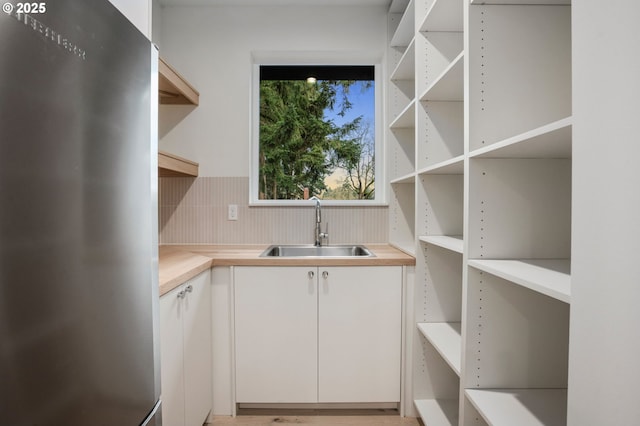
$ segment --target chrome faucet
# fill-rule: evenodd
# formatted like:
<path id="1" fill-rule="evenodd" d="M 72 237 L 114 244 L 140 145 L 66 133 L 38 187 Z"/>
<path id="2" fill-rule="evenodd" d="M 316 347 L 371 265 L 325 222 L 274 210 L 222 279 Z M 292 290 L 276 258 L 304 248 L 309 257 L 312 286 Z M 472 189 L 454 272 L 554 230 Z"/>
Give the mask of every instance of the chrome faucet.
<path id="1" fill-rule="evenodd" d="M 321 221 L 322 223 L 321 214 L 321 204 L 320 200 L 315 195 L 309 199 L 315 202 L 315 214 L 316 218 L 315 223 L 315 239 L 314 246 L 322 246 L 322 240 L 327 239 L 329 235 L 328 232 L 328 222 L 325 226 L 325 232 L 322 232 L 322 228 Z"/>

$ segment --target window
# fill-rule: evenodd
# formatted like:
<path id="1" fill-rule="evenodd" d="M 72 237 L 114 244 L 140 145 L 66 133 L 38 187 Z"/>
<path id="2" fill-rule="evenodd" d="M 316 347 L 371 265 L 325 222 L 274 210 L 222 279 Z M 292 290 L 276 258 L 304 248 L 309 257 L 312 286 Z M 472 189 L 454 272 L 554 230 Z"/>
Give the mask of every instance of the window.
<path id="1" fill-rule="evenodd" d="M 314 196 L 333 204 L 347 204 L 351 203 L 380 204 L 382 199 L 381 188 L 376 188 L 376 181 L 383 182 L 381 175 L 381 152 L 376 123 L 379 99 L 375 82 L 376 67 L 372 65 L 258 65 L 255 71 L 258 78 L 254 78 L 254 125 L 252 174 L 252 204 L 270 204 L 305 200 Z"/>

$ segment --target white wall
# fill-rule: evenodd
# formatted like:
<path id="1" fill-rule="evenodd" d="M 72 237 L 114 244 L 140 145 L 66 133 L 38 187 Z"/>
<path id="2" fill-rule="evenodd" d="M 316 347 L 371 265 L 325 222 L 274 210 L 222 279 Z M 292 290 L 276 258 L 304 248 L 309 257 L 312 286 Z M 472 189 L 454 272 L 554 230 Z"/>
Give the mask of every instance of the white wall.
<path id="1" fill-rule="evenodd" d="M 161 14 L 160 54 L 200 91 L 200 106 L 196 108 L 185 106 L 161 106 L 160 111 L 160 149 L 200 162 L 200 176 L 249 176 L 250 146 L 250 105 L 252 52 L 279 51 L 334 51 L 378 57 L 382 64 L 386 41 L 386 7 L 307 6 L 269 7 L 211 6 L 207 7 L 163 7 Z"/>
<path id="2" fill-rule="evenodd" d="M 640 45 L 640 3 L 635 0 L 614 0 L 606 2 L 582 0 L 572 2 L 573 76 L 573 190 L 572 294 L 571 307 L 568 421 L 569 426 L 600 425 L 638 425 L 640 421 L 637 387 L 640 380 L 640 195 L 640 132 L 638 127 L 640 90 L 640 58 L 637 53 Z"/>
<path id="3" fill-rule="evenodd" d="M 152 7 L 151 0 L 109 0 L 112 4 L 136 26 L 147 38 L 151 39 L 151 23 Z"/>
<path id="4" fill-rule="evenodd" d="M 151 39 L 157 46 L 161 46 L 161 31 L 162 16 L 161 16 L 163 8 L 160 4 L 159 0 L 152 0 L 151 16 L 152 20 L 151 30 Z"/>

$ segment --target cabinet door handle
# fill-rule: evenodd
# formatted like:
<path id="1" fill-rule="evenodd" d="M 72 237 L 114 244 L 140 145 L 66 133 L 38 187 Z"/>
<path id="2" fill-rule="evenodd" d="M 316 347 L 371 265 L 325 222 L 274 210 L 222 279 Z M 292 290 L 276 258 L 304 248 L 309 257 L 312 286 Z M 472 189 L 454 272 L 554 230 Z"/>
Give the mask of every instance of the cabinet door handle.
<path id="1" fill-rule="evenodd" d="M 325 271 L 322 272 L 322 277 L 325 279 L 327 279 L 329 275 L 329 272 L 325 270 Z"/>
<path id="2" fill-rule="evenodd" d="M 187 293 L 191 293 L 193 290 L 193 289 L 192 285 L 188 285 L 185 290 Z"/>
<path id="3" fill-rule="evenodd" d="M 177 297 L 178 299 L 182 299 L 184 298 L 186 294 L 184 290 L 182 290 L 177 293 Z"/>
<path id="4" fill-rule="evenodd" d="M 312 271 L 309 271 L 308 274 L 309 279 L 313 279 L 315 275 L 316 274 Z"/>

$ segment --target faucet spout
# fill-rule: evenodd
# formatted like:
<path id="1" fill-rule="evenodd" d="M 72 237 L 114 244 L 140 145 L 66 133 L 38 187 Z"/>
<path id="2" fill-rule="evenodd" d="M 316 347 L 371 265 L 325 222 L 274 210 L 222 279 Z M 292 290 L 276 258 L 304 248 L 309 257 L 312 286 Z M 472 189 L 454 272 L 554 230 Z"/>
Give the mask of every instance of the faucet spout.
<path id="1" fill-rule="evenodd" d="M 321 203 L 319 199 L 315 196 L 314 196 L 309 199 L 315 201 L 315 206 L 316 224 L 321 223 Z"/>
<path id="2" fill-rule="evenodd" d="M 309 200 L 315 201 L 315 240 L 314 245 L 320 247 L 318 246 L 322 246 L 322 239 L 328 238 L 328 232 L 322 232 L 322 228 L 321 221 L 322 223 L 321 208 L 321 204 L 320 199 L 313 195 Z"/>

